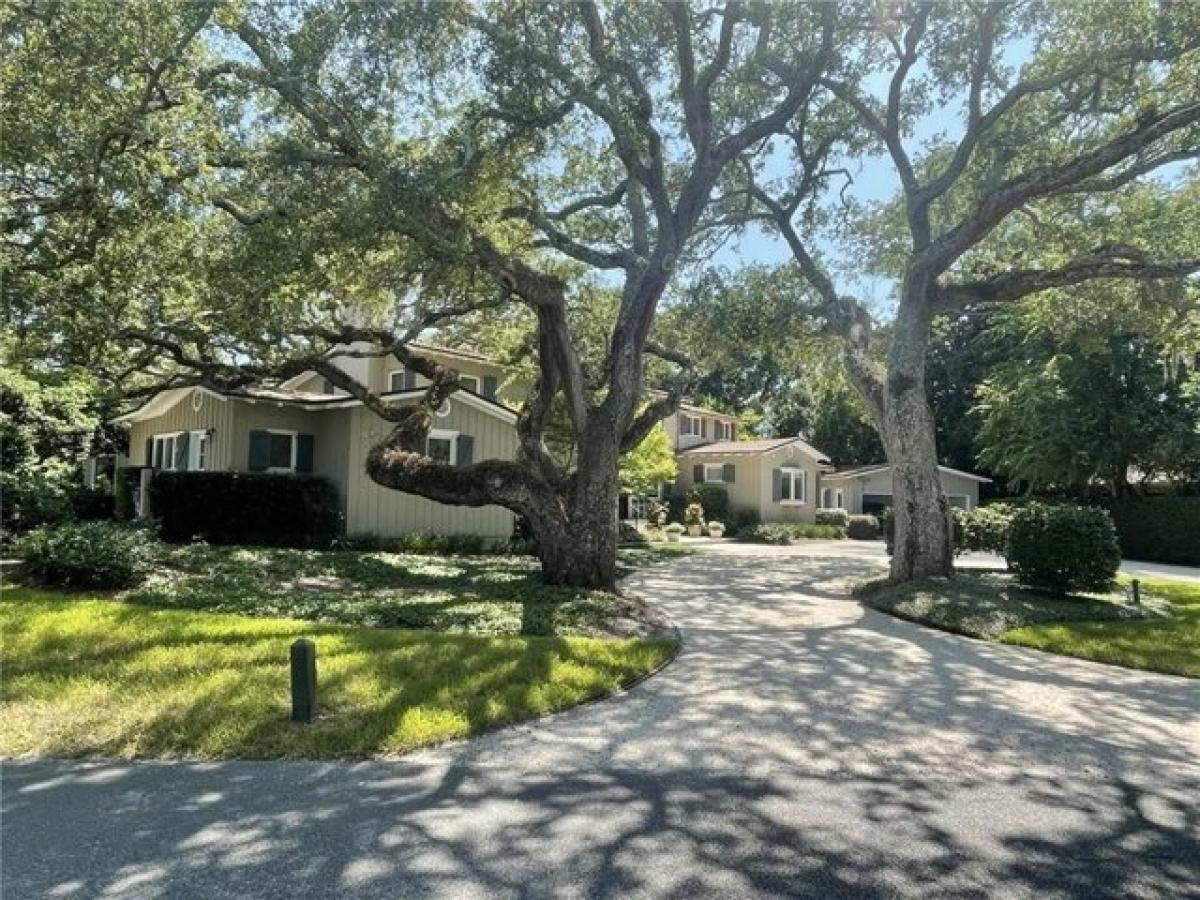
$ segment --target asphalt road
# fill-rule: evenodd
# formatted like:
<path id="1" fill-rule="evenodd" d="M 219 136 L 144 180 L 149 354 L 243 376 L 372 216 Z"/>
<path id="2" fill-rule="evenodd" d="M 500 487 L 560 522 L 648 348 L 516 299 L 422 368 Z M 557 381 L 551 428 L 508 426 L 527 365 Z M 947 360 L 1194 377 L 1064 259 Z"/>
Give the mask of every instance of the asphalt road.
<path id="1" fill-rule="evenodd" d="M 877 551 L 860 545 L 810 542 L 795 548 L 738 548 L 675 561 L 637 575 L 633 586 L 656 599 L 683 628 L 686 648 L 668 669 L 623 696 L 531 724 L 389 762 L 196 764 L 39 761 L 4 764 L 2 898 L 65 897 L 728 897 L 778 895 L 825 897 L 1200 897 L 1200 684 L 956 638 L 886 617 L 842 598 L 845 581 L 880 564 Z"/>

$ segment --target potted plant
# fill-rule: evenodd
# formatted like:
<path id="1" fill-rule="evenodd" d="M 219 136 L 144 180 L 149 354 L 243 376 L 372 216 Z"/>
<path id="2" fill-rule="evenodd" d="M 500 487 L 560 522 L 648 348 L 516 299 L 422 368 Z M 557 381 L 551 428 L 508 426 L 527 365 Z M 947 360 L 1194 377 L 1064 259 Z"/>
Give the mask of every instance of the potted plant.
<path id="1" fill-rule="evenodd" d="M 668 542 L 680 542 L 681 536 L 685 530 L 684 526 L 678 523 L 672 523 L 666 526 L 665 531 Z"/>
<path id="2" fill-rule="evenodd" d="M 707 527 L 710 537 L 716 538 L 720 538 L 724 536 L 725 527 L 723 523 L 715 520 L 712 520 L 707 523 Z"/>
<path id="3" fill-rule="evenodd" d="M 701 536 L 704 526 L 704 510 L 700 503 L 694 502 L 687 506 L 685 513 L 685 522 L 689 535 L 695 537 Z"/>

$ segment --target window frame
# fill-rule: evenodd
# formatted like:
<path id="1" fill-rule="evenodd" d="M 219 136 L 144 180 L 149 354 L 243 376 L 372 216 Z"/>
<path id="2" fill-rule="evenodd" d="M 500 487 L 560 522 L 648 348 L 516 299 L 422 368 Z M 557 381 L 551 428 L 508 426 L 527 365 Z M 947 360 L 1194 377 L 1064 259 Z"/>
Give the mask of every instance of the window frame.
<path id="1" fill-rule="evenodd" d="M 263 471 L 270 473 L 295 473 L 298 459 L 298 440 L 299 432 L 295 430 L 274 428 L 265 428 L 267 435 L 286 435 L 291 438 L 290 466 L 285 467 L 273 466 L 269 464 L 271 460 L 271 449 L 269 441 L 267 458 L 268 465 Z"/>
<path id="2" fill-rule="evenodd" d="M 480 393 L 480 377 L 473 375 L 469 375 L 459 374 L 459 380 L 462 387 L 476 394 Z M 473 386 L 467 384 L 467 382 L 471 382 Z"/>
<path id="3" fill-rule="evenodd" d="M 727 421 L 719 420 L 714 421 L 715 428 L 718 432 L 717 439 L 727 441 L 732 440 L 732 423 Z"/>
<path id="4" fill-rule="evenodd" d="M 703 463 L 704 475 L 703 484 L 725 483 L 724 474 L 724 464 Z M 710 477 L 710 470 L 716 470 L 716 478 Z"/>
<path id="5" fill-rule="evenodd" d="M 208 471 L 211 458 L 211 433 L 206 429 L 191 430 L 189 434 L 188 455 L 188 471 Z"/>
<path id="6" fill-rule="evenodd" d="M 691 436 L 698 437 L 702 436 L 702 417 L 698 416 L 692 416 L 688 414 L 681 414 L 682 422 L 686 427 L 681 429 L 682 436 Z"/>
<path id="7" fill-rule="evenodd" d="M 781 494 L 780 505 L 789 506 L 802 506 L 807 504 L 807 470 L 798 466 L 785 466 L 780 468 L 781 474 Z M 792 496 L 785 496 L 784 484 L 788 485 L 787 493 Z"/>
<path id="8" fill-rule="evenodd" d="M 157 471 L 177 471 L 175 464 L 175 454 L 177 439 L 187 432 L 181 431 L 159 433 L 152 436 L 151 458 L 148 462 L 149 467 Z M 165 462 L 169 462 L 169 465 L 157 465 L 160 444 L 164 449 L 163 456 Z M 165 452 L 169 441 L 170 453 Z"/>
<path id="9" fill-rule="evenodd" d="M 411 371 L 414 377 L 414 387 L 408 390 L 417 390 L 420 386 L 415 383 L 415 380 L 420 374 L 406 367 L 402 367 L 388 372 L 388 392 L 402 392 L 407 390 L 403 386 L 403 378 L 405 374 Z M 399 385 L 396 384 L 397 375 L 401 380 Z"/>
<path id="10" fill-rule="evenodd" d="M 425 456 L 433 460 L 433 456 L 429 452 L 429 444 L 430 440 L 445 440 L 449 442 L 450 448 L 450 453 L 449 458 L 444 464 L 454 466 L 458 464 L 458 443 L 459 431 L 444 429 L 430 429 L 426 436 L 425 449 Z"/>

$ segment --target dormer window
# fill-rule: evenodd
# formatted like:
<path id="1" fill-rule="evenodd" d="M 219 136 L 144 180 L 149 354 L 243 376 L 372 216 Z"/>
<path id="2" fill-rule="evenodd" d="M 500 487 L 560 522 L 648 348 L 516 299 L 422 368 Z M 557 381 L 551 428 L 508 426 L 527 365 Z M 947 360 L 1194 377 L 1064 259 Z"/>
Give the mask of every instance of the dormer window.
<path id="1" fill-rule="evenodd" d="M 728 441 L 733 439 L 733 423 L 726 421 L 715 421 L 715 437 L 719 440 L 723 440 Z"/>
<path id="2" fill-rule="evenodd" d="M 696 436 L 698 437 L 703 435 L 703 421 L 701 417 L 682 415 L 681 417 L 680 434 L 687 436 Z"/>

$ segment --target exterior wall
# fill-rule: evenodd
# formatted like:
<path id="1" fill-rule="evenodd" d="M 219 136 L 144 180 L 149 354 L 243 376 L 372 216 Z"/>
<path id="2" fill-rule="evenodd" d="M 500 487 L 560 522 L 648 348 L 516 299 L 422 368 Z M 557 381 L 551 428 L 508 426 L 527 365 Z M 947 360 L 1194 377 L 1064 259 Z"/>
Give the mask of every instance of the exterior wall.
<path id="1" fill-rule="evenodd" d="M 146 440 L 154 435 L 186 431 L 211 429 L 209 469 L 214 470 L 229 469 L 236 430 L 235 419 L 237 402 L 229 399 L 221 399 L 203 392 L 185 397 L 173 407 L 160 416 L 131 424 L 129 439 L 129 466 L 142 466 L 150 464 L 146 454 Z M 198 396 L 199 409 L 194 409 L 193 396 Z"/>
<path id="2" fill-rule="evenodd" d="M 738 423 L 735 417 L 707 414 L 693 410 L 684 410 L 674 412 L 663 420 L 672 449 L 679 451 L 724 439 L 716 437 L 715 422 L 726 421 L 733 424 L 733 440 L 738 439 Z M 685 435 L 680 432 L 682 416 L 698 416 L 704 420 L 705 435 Z"/>
<path id="3" fill-rule="evenodd" d="M 696 456 L 689 456 L 679 460 L 679 472 L 676 482 L 676 494 L 687 494 L 696 484 L 693 477 L 693 466 L 705 463 L 712 465 L 731 464 L 735 466 L 735 483 L 724 485 L 729 496 L 731 509 L 753 509 L 761 514 L 760 505 L 762 469 L 760 459 L 754 456 L 731 454 L 722 455 L 714 454 L 702 457 Z"/>
<path id="4" fill-rule="evenodd" d="M 844 487 L 846 509 L 854 515 L 863 512 L 863 495 L 885 496 L 890 497 L 893 492 L 893 483 L 890 469 L 864 476 L 850 476 L 842 478 L 826 477 L 823 486 Z M 942 490 L 956 503 L 963 505 L 957 498 L 966 498 L 966 508 L 973 509 L 979 505 L 979 482 L 974 479 L 950 472 L 940 471 Z"/>
<path id="5" fill-rule="evenodd" d="M 730 463 L 736 466 L 735 483 L 726 486 L 732 509 L 754 509 L 764 522 L 814 522 L 819 481 L 819 467 L 814 459 L 793 444 L 768 453 L 751 455 L 735 454 L 691 454 L 679 460 L 680 470 L 676 485 L 677 493 L 686 493 L 695 486 L 693 467 L 698 464 L 721 464 Z M 807 472 L 807 496 L 804 503 L 794 505 L 775 502 L 773 498 L 773 470 L 780 467 L 797 467 Z"/>
<path id="6" fill-rule="evenodd" d="M 818 508 L 822 508 L 820 492 L 827 488 L 836 491 L 840 490 L 843 494 L 841 507 L 851 514 L 861 513 L 862 490 L 857 479 L 832 476 L 822 473 L 819 483 L 817 498 Z M 836 496 L 831 498 L 836 502 Z"/>
<path id="7" fill-rule="evenodd" d="M 348 534 L 371 534 L 391 536 L 414 532 L 429 532 L 443 534 L 470 533 L 505 539 L 512 534 L 514 515 L 498 505 L 475 508 L 450 506 L 380 487 L 370 480 L 365 471 L 365 459 L 371 447 L 387 433 L 388 425 L 364 407 L 354 407 L 347 410 L 350 420 L 349 433 L 346 526 Z M 435 419 L 434 428 L 474 435 L 474 457 L 476 461 L 489 458 L 512 459 L 516 454 L 517 441 L 514 427 L 496 417 L 453 401 L 448 416 Z"/>

